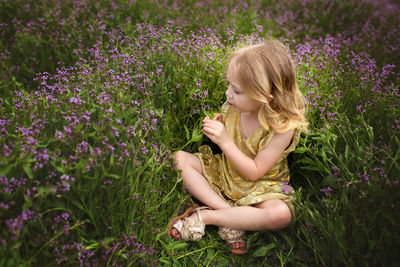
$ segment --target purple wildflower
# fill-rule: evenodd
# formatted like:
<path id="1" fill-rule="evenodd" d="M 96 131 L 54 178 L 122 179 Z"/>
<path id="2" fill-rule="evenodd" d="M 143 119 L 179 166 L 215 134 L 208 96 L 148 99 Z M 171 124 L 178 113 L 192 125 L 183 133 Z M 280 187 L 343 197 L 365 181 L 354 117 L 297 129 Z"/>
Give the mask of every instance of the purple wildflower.
<path id="1" fill-rule="evenodd" d="M 282 187 L 281 192 L 285 194 L 290 194 L 292 191 L 291 187 L 287 182 L 283 182 L 282 185 Z"/>
<path id="2" fill-rule="evenodd" d="M 332 188 L 331 189 L 328 185 L 328 187 L 320 189 L 320 191 L 324 193 L 326 197 L 330 197 L 331 196 Z"/>
<path id="3" fill-rule="evenodd" d="M 75 104 L 80 105 L 84 102 L 79 98 L 77 97 L 73 97 L 70 99 L 70 103 L 74 103 Z"/>
<path id="4" fill-rule="evenodd" d="M 84 141 L 83 141 L 77 145 L 76 148 L 76 152 L 79 154 L 87 153 L 88 151 L 88 143 Z"/>

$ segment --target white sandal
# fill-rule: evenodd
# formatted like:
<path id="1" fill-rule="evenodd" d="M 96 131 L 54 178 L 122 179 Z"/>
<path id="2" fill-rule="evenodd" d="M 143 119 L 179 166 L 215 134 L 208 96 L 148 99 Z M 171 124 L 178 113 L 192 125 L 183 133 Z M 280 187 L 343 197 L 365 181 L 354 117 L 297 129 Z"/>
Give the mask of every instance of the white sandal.
<path id="1" fill-rule="evenodd" d="M 182 240 L 189 241 L 198 241 L 202 238 L 205 233 L 205 225 L 202 219 L 201 215 L 200 210 L 205 209 L 212 209 L 206 206 L 201 207 L 193 208 L 183 214 L 183 215 L 173 218 L 169 224 L 170 229 L 168 233 L 172 237 L 172 229 L 176 229 L 180 234 Z M 196 211 L 198 219 L 197 221 L 188 217 Z"/>
<path id="2" fill-rule="evenodd" d="M 236 230 L 223 227 L 219 227 L 218 233 L 220 237 L 228 243 L 228 245 L 239 242 L 246 242 L 242 237 L 245 233 L 245 231 L 240 230 Z M 233 254 L 240 255 L 246 254 L 248 251 L 245 249 L 237 248 L 233 248 L 229 246 Z"/>

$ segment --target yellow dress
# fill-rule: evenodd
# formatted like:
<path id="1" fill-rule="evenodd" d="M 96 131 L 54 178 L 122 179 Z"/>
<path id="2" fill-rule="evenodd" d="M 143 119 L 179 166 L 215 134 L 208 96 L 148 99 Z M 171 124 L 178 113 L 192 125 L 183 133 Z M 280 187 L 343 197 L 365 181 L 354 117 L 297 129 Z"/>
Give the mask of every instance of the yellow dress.
<path id="1" fill-rule="evenodd" d="M 199 147 L 199 153 L 194 153 L 200 160 L 202 166 L 203 174 L 206 178 L 211 186 L 220 196 L 226 200 L 233 206 L 248 206 L 260 203 L 267 200 L 276 199 L 282 199 L 288 206 L 295 220 L 294 195 L 294 191 L 288 184 L 290 180 L 290 174 L 287 161 L 287 155 L 294 150 L 299 140 L 300 132 L 297 128 L 293 136 L 292 141 L 288 148 L 284 151 L 278 160 L 266 174 L 257 181 L 251 181 L 241 177 L 240 173 L 235 169 L 223 153 L 214 155 L 210 147 L 206 145 Z M 242 131 L 239 112 L 234 111 L 232 107 L 225 104 L 221 109 L 221 113 L 223 117 L 223 123 L 229 135 L 241 151 L 251 158 L 254 158 L 257 153 L 268 145 L 274 136 L 273 130 L 267 131 L 261 126 L 254 131 L 246 140 L 244 137 Z"/>

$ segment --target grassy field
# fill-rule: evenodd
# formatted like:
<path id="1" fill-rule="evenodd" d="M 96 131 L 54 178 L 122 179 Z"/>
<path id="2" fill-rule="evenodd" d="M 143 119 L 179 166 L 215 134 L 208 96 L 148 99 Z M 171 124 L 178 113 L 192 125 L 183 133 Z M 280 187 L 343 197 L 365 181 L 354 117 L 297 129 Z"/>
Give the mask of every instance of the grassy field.
<path id="1" fill-rule="evenodd" d="M 302 0 L 178 1 L 160 0 L 56 1 L 0 0 L 0 266 L 203 266 L 396 266 L 400 260 L 400 206 L 399 180 L 400 166 L 400 71 L 400 6 L 397 1 L 351 0 Z M 226 86 L 224 76 L 226 59 L 236 47 L 261 41 L 265 38 L 278 38 L 288 47 L 297 67 L 299 85 L 308 102 L 309 131 L 289 158 L 293 186 L 296 191 L 298 219 L 294 225 L 277 232 L 247 232 L 249 254 L 242 256 L 233 256 L 217 234 L 217 227 L 209 226 L 203 239 L 198 242 L 176 241 L 165 235 L 168 221 L 195 201 L 186 191 L 177 171 L 173 167 L 172 153 L 180 149 L 195 153 L 200 144 L 209 144 L 217 152 L 218 148 L 198 130 L 205 113 L 217 110 L 224 101 Z"/>

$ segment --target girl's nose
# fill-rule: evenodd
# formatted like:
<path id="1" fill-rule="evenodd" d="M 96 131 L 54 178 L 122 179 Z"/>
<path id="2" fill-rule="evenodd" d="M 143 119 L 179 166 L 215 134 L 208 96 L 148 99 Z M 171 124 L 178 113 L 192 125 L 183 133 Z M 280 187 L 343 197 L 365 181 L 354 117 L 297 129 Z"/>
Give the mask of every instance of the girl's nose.
<path id="1" fill-rule="evenodd" d="M 228 99 L 230 99 L 232 95 L 231 96 L 230 86 L 228 86 L 228 89 L 227 89 L 225 94 Z"/>

